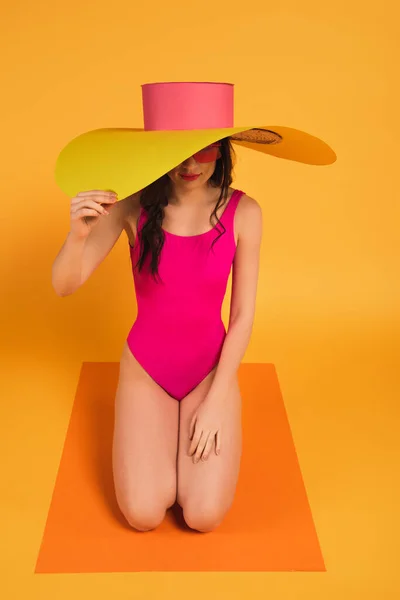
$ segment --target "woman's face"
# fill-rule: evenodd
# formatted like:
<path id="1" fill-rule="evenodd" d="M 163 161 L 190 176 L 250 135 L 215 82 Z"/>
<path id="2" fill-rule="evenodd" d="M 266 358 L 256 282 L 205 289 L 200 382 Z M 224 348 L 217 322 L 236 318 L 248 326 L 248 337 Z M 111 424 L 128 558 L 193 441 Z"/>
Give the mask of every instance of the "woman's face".
<path id="1" fill-rule="evenodd" d="M 219 146 L 216 144 L 203 149 L 183 162 L 168 173 L 172 183 L 180 188 L 192 189 L 204 186 L 213 174 L 215 170 L 217 160 L 220 156 Z"/>

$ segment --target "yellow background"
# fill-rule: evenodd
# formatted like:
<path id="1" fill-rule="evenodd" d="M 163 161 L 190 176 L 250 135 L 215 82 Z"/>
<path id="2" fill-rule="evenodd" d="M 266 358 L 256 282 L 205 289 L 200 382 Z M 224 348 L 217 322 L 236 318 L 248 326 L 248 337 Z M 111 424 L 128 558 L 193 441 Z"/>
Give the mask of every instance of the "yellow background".
<path id="1" fill-rule="evenodd" d="M 398 362 L 399 339 L 398 230 L 399 97 L 398 93 L 399 33 L 397 2 L 341 1 L 331 4 L 312 0 L 277 2 L 145 2 L 53 2 L 8 2 L 1 22 L 1 182 L 2 384 L 0 424 L 1 475 L 1 589 L 4 599 L 137 598 L 324 598 L 397 598 L 400 588 L 398 561 L 399 453 Z M 298 127 L 329 142 L 339 157 L 331 167 L 313 167 L 277 159 L 238 147 L 235 186 L 257 199 L 263 208 L 264 234 L 255 327 L 244 361 L 275 363 L 326 565 L 327 573 L 142 573 L 50 576 L 33 575 L 82 361 L 117 361 L 136 312 L 127 238 L 122 236 L 110 255 L 81 290 L 70 297 L 58 299 L 51 287 L 51 267 L 69 229 L 69 199 L 54 185 L 54 166 L 59 150 L 78 133 L 101 127 L 142 127 L 140 83 L 183 80 L 235 82 L 235 124 L 267 123 Z"/>

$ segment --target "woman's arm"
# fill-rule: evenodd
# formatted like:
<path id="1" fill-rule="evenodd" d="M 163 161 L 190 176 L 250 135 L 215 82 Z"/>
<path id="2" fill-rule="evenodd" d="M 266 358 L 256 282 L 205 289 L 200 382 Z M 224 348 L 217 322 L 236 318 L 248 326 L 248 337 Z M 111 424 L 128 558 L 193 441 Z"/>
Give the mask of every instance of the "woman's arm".
<path id="1" fill-rule="evenodd" d="M 82 261 L 84 250 L 86 243 L 86 238 L 77 238 L 69 231 L 67 236 L 52 266 L 52 286 L 58 296 L 63 297 L 76 290 L 80 285 L 81 279 Z"/>
<path id="2" fill-rule="evenodd" d="M 62 297 L 70 295 L 82 286 L 108 255 L 116 243 L 125 226 L 127 213 L 129 206 L 129 197 L 119 201 L 108 208 L 110 212 L 109 216 L 100 219 L 90 232 L 87 238 L 77 240 L 70 231 L 52 266 L 52 285 L 58 296 Z"/>
<path id="3" fill-rule="evenodd" d="M 225 399 L 235 376 L 250 340 L 254 320 L 259 268 L 259 259 L 262 234 L 262 211 L 257 201 L 248 196 L 243 196 L 237 208 L 235 219 L 235 227 L 237 227 L 238 241 L 232 272 L 232 290 L 229 325 L 223 346 L 220 359 L 213 382 L 207 395 L 208 399 Z"/>

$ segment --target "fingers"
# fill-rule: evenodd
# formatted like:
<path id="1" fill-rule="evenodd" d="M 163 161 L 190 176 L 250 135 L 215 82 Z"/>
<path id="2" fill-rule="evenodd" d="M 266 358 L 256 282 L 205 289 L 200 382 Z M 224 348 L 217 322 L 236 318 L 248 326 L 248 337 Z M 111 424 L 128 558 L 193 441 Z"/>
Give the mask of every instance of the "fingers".
<path id="1" fill-rule="evenodd" d="M 202 460 L 205 461 L 207 460 L 214 444 L 215 440 L 215 435 L 210 432 L 201 457 Z"/>
<path id="2" fill-rule="evenodd" d="M 79 218 L 86 216 L 108 215 L 110 213 L 102 206 L 103 204 L 110 205 L 117 203 L 117 196 L 115 193 L 98 190 L 91 190 L 93 191 L 79 192 L 71 201 L 71 216 L 75 218 L 78 217 L 79 212 Z"/>
<path id="3" fill-rule="evenodd" d="M 193 462 L 196 463 L 201 459 L 206 462 L 214 446 L 216 455 L 220 455 L 221 445 L 221 434 L 220 430 L 202 430 L 197 421 L 198 415 L 196 411 L 192 418 L 189 427 L 189 439 L 191 442 L 188 452 L 188 456 L 193 456 Z"/>
<path id="4" fill-rule="evenodd" d="M 215 451 L 217 455 L 219 455 L 221 450 L 221 432 L 219 429 L 216 433 L 216 438 Z"/>
<path id="5" fill-rule="evenodd" d="M 194 433 L 195 425 L 197 414 L 195 413 L 191 421 L 189 429 L 189 438 L 191 441 Z"/>
<path id="6" fill-rule="evenodd" d="M 193 462 L 196 463 L 199 461 L 206 446 L 207 446 L 208 440 L 210 436 L 210 432 L 206 433 L 205 435 L 203 431 L 193 458 Z"/>
<path id="7" fill-rule="evenodd" d="M 211 453 L 212 449 L 216 442 L 216 436 L 220 433 L 218 432 L 210 431 L 206 432 L 202 431 L 202 432 L 194 434 L 193 438 L 192 443 L 189 450 L 189 455 L 193 455 L 193 462 L 196 463 L 201 459 L 202 461 L 206 461 Z M 219 450 L 216 449 L 216 454 L 219 454 Z M 218 435 L 219 443 L 220 445 L 220 439 Z"/>
<path id="8" fill-rule="evenodd" d="M 112 201 L 113 198 L 117 198 L 117 194 L 116 193 L 111 191 L 97 190 L 91 190 L 87 191 L 84 191 L 78 192 L 75 198 L 81 199 L 86 197 L 90 198 L 97 197 L 104 200 L 101 200 L 105 202 L 108 201 L 106 200 Z"/>
<path id="9" fill-rule="evenodd" d="M 197 428 L 194 433 L 191 444 L 189 450 L 189 455 L 193 455 L 195 453 L 199 443 L 202 435 L 202 431 Z"/>
<path id="10" fill-rule="evenodd" d="M 90 206 L 94 207 L 96 205 L 100 206 L 102 204 L 114 204 L 117 200 L 117 194 L 110 192 L 106 192 L 98 190 L 92 190 L 94 191 L 80 192 L 71 200 L 71 206 L 75 211 L 84 206 Z"/>
<path id="11" fill-rule="evenodd" d="M 76 205 L 73 207 L 71 207 L 71 215 L 72 217 L 80 215 L 78 217 L 92 215 L 97 217 L 101 214 L 107 214 L 107 211 L 101 205 L 91 201 L 86 200 L 83 205 Z"/>

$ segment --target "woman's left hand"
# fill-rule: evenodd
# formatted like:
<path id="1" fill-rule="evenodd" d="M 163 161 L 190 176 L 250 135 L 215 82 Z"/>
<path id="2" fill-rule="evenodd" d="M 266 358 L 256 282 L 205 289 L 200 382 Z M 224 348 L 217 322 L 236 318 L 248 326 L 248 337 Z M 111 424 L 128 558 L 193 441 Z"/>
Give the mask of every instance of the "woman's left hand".
<path id="1" fill-rule="evenodd" d="M 196 411 L 191 421 L 190 426 L 189 436 L 191 440 L 191 444 L 189 450 L 189 455 L 193 457 L 193 462 L 196 463 L 201 459 L 204 461 L 208 459 L 210 452 L 214 449 L 217 456 L 220 452 L 221 448 L 221 429 L 222 425 L 223 403 L 216 401 L 208 401 L 206 397 Z"/>

